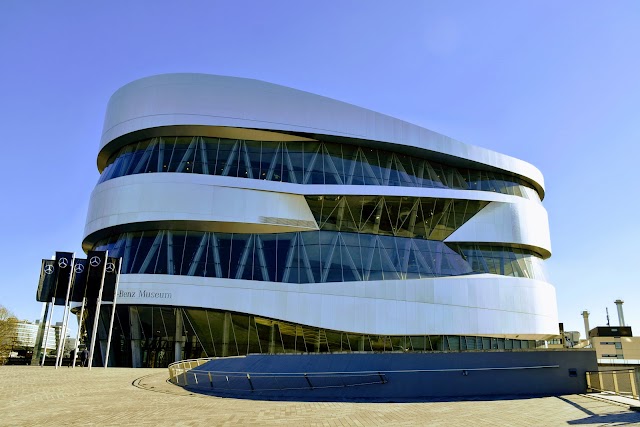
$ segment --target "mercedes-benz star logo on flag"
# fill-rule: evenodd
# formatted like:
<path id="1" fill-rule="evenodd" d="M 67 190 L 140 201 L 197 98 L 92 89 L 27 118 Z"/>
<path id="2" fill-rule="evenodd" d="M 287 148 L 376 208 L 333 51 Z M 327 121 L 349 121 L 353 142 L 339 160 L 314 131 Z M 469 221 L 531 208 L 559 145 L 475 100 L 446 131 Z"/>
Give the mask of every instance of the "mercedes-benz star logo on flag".
<path id="1" fill-rule="evenodd" d="M 69 264 L 69 262 L 67 258 L 60 258 L 58 261 L 58 263 L 59 267 L 63 269 L 67 267 Z"/>
<path id="2" fill-rule="evenodd" d="M 115 267 L 114 263 L 107 263 L 106 268 L 106 272 L 109 273 L 113 273 L 115 271 Z"/>
<path id="3" fill-rule="evenodd" d="M 95 256 L 90 259 L 90 266 L 93 267 L 98 267 L 101 263 L 101 259 L 97 256 Z"/>
<path id="4" fill-rule="evenodd" d="M 76 264 L 75 267 L 75 272 L 78 273 L 82 273 L 84 270 L 84 265 L 80 264 Z"/>
<path id="5" fill-rule="evenodd" d="M 46 265 L 45 264 L 44 270 L 45 274 L 52 274 L 54 271 L 54 266 L 50 264 Z"/>

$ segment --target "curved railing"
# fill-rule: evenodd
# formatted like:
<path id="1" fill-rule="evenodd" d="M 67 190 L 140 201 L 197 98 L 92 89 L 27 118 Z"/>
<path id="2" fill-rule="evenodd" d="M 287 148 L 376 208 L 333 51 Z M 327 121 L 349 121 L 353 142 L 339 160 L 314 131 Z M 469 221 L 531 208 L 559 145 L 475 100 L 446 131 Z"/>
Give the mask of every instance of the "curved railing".
<path id="1" fill-rule="evenodd" d="M 256 391 L 308 390 L 316 389 L 384 384 L 388 382 L 386 375 L 382 372 L 372 371 L 337 372 L 292 372 L 284 373 L 270 372 L 266 373 L 201 370 L 196 368 L 216 358 L 202 358 L 179 361 L 169 365 L 169 380 L 174 384 L 185 387 L 205 388 L 213 391 L 246 392 Z"/>
<path id="2" fill-rule="evenodd" d="M 389 375 L 401 374 L 446 373 L 458 372 L 463 376 L 468 376 L 470 372 L 485 371 L 507 371 L 549 369 L 557 369 L 560 365 L 548 365 L 466 368 L 440 369 L 412 369 L 369 371 L 324 372 L 268 372 L 262 373 L 238 371 L 220 371 L 196 369 L 206 363 L 219 358 L 201 358 L 179 361 L 169 365 L 169 381 L 178 386 L 203 389 L 215 392 L 242 392 L 267 391 L 306 390 L 376 385 L 383 385 L 389 383 Z"/>

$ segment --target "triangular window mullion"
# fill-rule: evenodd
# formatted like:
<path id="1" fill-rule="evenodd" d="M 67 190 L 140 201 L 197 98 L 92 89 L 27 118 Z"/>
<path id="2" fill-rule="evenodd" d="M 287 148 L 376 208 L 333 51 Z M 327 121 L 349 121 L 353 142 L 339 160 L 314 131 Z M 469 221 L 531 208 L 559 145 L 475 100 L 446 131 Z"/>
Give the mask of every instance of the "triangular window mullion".
<path id="1" fill-rule="evenodd" d="M 210 174 L 209 169 L 207 150 L 206 143 L 204 139 L 205 138 L 199 137 L 200 157 L 201 157 L 202 171 L 203 174 Z"/>
<path id="2" fill-rule="evenodd" d="M 270 165 L 265 178 L 267 180 L 273 180 L 273 177 L 276 172 L 275 168 L 281 162 L 278 162 L 278 156 L 281 155 L 281 149 L 282 143 L 278 143 L 278 145 L 275 151 L 271 160 Z"/>
<path id="3" fill-rule="evenodd" d="M 163 231 L 160 231 L 156 236 L 145 258 L 142 264 L 138 273 L 143 274 L 151 274 L 155 271 L 147 271 L 150 264 L 158 250 L 158 249 L 161 244 L 164 233 Z M 155 269 L 155 263 L 154 266 Z"/>
<path id="4" fill-rule="evenodd" d="M 246 173 L 244 177 L 251 179 L 253 179 L 254 178 L 253 173 L 252 166 L 247 146 L 246 141 L 240 141 L 241 144 L 240 148 L 242 152 L 242 161 L 244 162 L 245 166 L 245 171 Z"/>
<path id="5" fill-rule="evenodd" d="M 297 183 L 297 179 L 294 166 L 289 154 L 289 150 L 283 142 L 284 147 L 283 152 L 284 161 L 287 172 L 288 178 L 289 176 L 288 182 L 295 183 Z M 284 172 L 283 175 L 284 177 Z"/>
<path id="6" fill-rule="evenodd" d="M 380 242 L 380 248 L 381 258 L 383 258 L 387 261 L 387 263 L 391 268 L 393 270 L 388 272 L 391 273 L 395 275 L 395 277 L 391 277 L 391 278 L 384 277 L 384 280 L 400 279 L 400 276 L 394 264 L 389 255 L 388 250 L 384 245 L 383 246 L 381 240 Z M 382 270 L 384 275 L 387 271 L 383 268 Z M 381 267 L 382 265 L 382 259 L 381 260 Z M 379 237 L 376 238 L 380 239 Z"/>
<path id="7" fill-rule="evenodd" d="M 175 172 L 181 172 L 186 171 L 190 173 L 193 171 L 193 161 L 195 156 L 196 150 L 196 146 L 198 142 L 199 137 L 193 137 Z"/>
<path id="8" fill-rule="evenodd" d="M 263 279 L 263 281 L 270 281 L 269 276 L 269 270 L 267 265 L 266 258 L 264 252 L 264 248 L 261 237 L 257 236 L 256 239 L 256 249 L 258 253 L 258 259 L 261 267 L 261 271 Z"/>
<path id="9" fill-rule="evenodd" d="M 356 165 L 359 160 L 359 150 L 356 150 L 353 156 L 353 158 L 349 165 L 349 169 L 345 178 L 345 184 L 348 185 L 352 185 L 355 172 Z"/>
<path id="10" fill-rule="evenodd" d="M 143 173 L 147 171 L 147 165 L 157 144 L 157 138 L 154 138 L 151 142 L 146 148 L 138 163 L 133 171 L 133 174 Z"/>
<path id="11" fill-rule="evenodd" d="M 333 257 L 335 253 L 335 248 L 337 244 L 338 240 L 339 233 L 336 233 L 332 240 L 331 245 L 327 254 L 326 258 L 324 258 L 324 266 L 321 279 L 322 283 L 326 282 L 332 263 Z"/>
<path id="12" fill-rule="evenodd" d="M 375 186 L 376 185 L 380 185 L 380 181 L 373 171 L 373 170 L 367 158 L 361 148 L 358 148 L 363 167 L 363 173 L 367 173 L 369 177 L 373 180 Z"/>
<path id="13" fill-rule="evenodd" d="M 305 165 L 306 169 L 304 176 L 303 184 L 307 184 L 308 183 L 311 176 L 321 149 L 322 145 L 320 144 L 313 154 L 310 160 L 308 165 Z"/>
<path id="14" fill-rule="evenodd" d="M 298 246 L 299 234 L 295 233 L 292 240 L 287 254 L 284 272 L 283 275 L 282 282 L 289 283 L 289 277 L 293 269 L 294 271 L 294 276 L 297 276 L 298 266 L 292 265 L 294 259 L 297 252 L 299 253 Z M 297 283 L 300 281 L 296 280 L 292 283 Z"/>
<path id="15" fill-rule="evenodd" d="M 415 257 L 416 257 L 416 261 L 420 263 L 426 273 L 430 274 L 430 276 L 434 276 L 434 269 L 430 265 L 430 264 L 425 257 L 422 251 L 418 247 L 415 241 L 413 239 L 411 240 L 412 246 L 412 251 Z M 429 258 L 433 259 L 431 250 L 429 253 Z"/>
<path id="16" fill-rule="evenodd" d="M 362 279 L 361 275 L 352 257 L 351 258 L 350 250 L 343 238 L 341 234 L 340 235 L 340 240 L 342 244 L 342 246 L 345 250 L 340 252 L 345 254 L 348 262 L 351 268 L 352 272 L 356 278 L 356 280 L 361 281 Z"/>
<path id="17" fill-rule="evenodd" d="M 366 235 L 368 240 L 369 246 L 367 246 L 369 252 L 366 254 L 366 258 L 363 264 L 364 264 L 363 280 L 368 281 L 371 273 L 371 269 L 373 264 L 373 259 L 378 242 L 377 237 L 372 235 Z"/>
<path id="18" fill-rule="evenodd" d="M 300 255 L 302 258 L 304 266 L 306 271 L 307 277 L 308 282 L 300 281 L 304 283 L 314 283 L 315 281 L 312 268 L 310 263 L 304 242 L 304 239 L 300 238 L 299 240 L 300 244 L 300 250 L 301 254 Z"/>
<path id="19" fill-rule="evenodd" d="M 163 165 L 165 165 L 164 160 L 165 144 L 163 138 L 159 138 L 158 141 L 158 150 L 157 169 L 155 169 L 159 172 L 165 172 L 166 167 Z"/>
<path id="20" fill-rule="evenodd" d="M 325 183 L 326 181 L 326 174 L 331 173 L 334 178 L 339 185 L 343 185 L 343 181 L 341 176 L 336 167 L 332 159 L 332 157 L 329 153 L 325 145 L 323 143 L 323 159 L 325 164 L 328 165 L 329 171 L 325 170 Z"/>
<path id="21" fill-rule="evenodd" d="M 248 258 L 252 248 L 253 248 L 253 240 L 255 235 L 251 234 L 248 238 L 239 261 L 238 267 L 236 272 L 235 279 L 242 279 Z"/>
<path id="22" fill-rule="evenodd" d="M 198 247 L 192 260 L 187 274 L 189 276 L 195 276 L 196 271 L 199 263 L 204 253 L 207 248 L 207 240 L 208 234 L 204 232 L 203 234 Z"/>
<path id="23" fill-rule="evenodd" d="M 359 229 L 361 232 L 363 231 L 365 226 L 369 220 L 371 218 L 377 216 L 380 211 L 382 207 L 381 204 L 384 204 L 384 197 L 380 197 L 377 202 L 375 206 L 375 207 L 367 218 L 361 219 Z M 378 226 L 379 224 L 379 219 L 378 221 Z"/>
<path id="24" fill-rule="evenodd" d="M 223 170 L 221 176 L 229 176 L 230 171 L 232 171 L 232 167 L 236 166 L 235 167 L 237 176 L 237 163 L 235 161 L 237 154 L 239 141 L 237 139 L 230 151 Z"/>
<path id="25" fill-rule="evenodd" d="M 386 165 L 383 172 L 383 177 L 382 182 L 383 180 L 383 185 L 388 186 L 390 182 L 390 178 L 392 169 L 393 155 L 389 155 L 391 156 L 387 156 L 387 160 Z"/>

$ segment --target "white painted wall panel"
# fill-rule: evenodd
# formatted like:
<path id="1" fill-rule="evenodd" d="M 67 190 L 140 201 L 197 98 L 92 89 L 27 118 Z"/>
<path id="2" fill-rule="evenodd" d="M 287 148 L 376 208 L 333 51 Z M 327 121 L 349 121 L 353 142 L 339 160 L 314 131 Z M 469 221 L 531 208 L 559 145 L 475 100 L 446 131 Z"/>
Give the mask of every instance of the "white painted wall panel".
<path id="1" fill-rule="evenodd" d="M 445 242 L 463 242 L 519 244 L 540 249 L 547 259 L 551 254 L 551 245 L 547 212 L 541 204 L 518 198 L 521 200 L 511 200 L 510 203 L 492 202 L 483 209 L 445 239 Z"/>
<path id="2" fill-rule="evenodd" d="M 194 221 L 226 224 L 219 227 L 219 231 L 234 231 L 232 224 L 249 232 L 261 232 L 313 230 L 318 228 L 314 218 L 303 196 L 291 194 L 242 189 L 190 182 L 188 174 L 165 174 L 174 176 L 164 180 L 157 181 L 147 174 L 124 177 L 107 181 L 97 186 L 91 196 L 85 229 L 85 236 L 110 227 L 139 222 L 156 221 Z M 264 223 L 263 217 L 269 217 L 306 222 L 298 225 L 276 225 Z"/>
<path id="3" fill-rule="evenodd" d="M 340 295 L 334 292 L 334 283 L 302 284 L 286 284 L 253 281 L 165 275 L 123 275 L 120 284 L 120 291 L 136 295 L 118 299 L 121 304 L 148 304 L 218 309 L 252 314 L 309 326 L 360 333 L 388 335 L 410 335 L 433 334 L 497 336 L 525 339 L 540 339 L 556 334 L 558 321 L 555 309 L 555 290 L 550 284 L 530 279 L 483 275 L 447 278 L 419 279 L 408 281 L 375 281 L 366 283 L 366 287 L 385 293 L 384 288 L 396 288 L 395 297 L 377 298 L 368 297 L 358 288 L 363 282 L 348 282 L 339 284 L 347 291 Z M 171 297 L 158 299 L 139 297 L 140 290 L 171 293 Z M 415 298 L 407 288 L 431 288 L 434 298 L 420 298 L 417 291 Z M 487 295 L 487 297 L 474 299 L 471 295 Z"/>

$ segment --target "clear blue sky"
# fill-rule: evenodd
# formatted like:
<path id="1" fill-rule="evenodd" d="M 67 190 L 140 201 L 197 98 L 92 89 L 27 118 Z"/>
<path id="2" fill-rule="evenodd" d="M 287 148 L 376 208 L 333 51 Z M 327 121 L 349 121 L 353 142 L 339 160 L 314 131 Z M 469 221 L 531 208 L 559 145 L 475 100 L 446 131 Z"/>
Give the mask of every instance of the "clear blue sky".
<path id="1" fill-rule="evenodd" d="M 640 1 L 423 1 L 271 1 L 112 1 L 108 2 L 3 0 L 0 4 L 0 122 L 2 126 L 0 285 L 0 302 L 22 318 L 37 319 L 42 306 L 34 301 L 40 263 L 57 249 L 79 252 L 89 195 L 98 178 L 96 155 L 107 100 L 117 88 L 137 78 L 167 72 L 197 72 L 256 78 L 332 97 L 406 120 L 463 141 L 514 156 L 536 165 L 545 175 L 553 250 L 548 266 L 557 291 L 560 319 L 567 329 L 582 330 L 581 310 L 591 311 L 591 326 L 604 324 L 607 306 L 616 325 L 614 299 L 625 299 L 626 319 L 640 334 L 640 292 L 636 256 L 640 240 L 638 191 L 634 182 L 640 171 Z"/>

